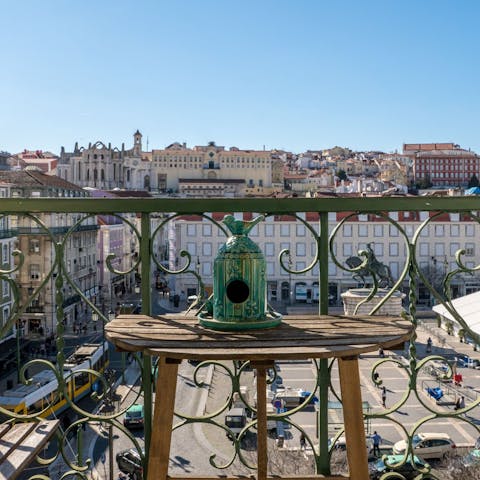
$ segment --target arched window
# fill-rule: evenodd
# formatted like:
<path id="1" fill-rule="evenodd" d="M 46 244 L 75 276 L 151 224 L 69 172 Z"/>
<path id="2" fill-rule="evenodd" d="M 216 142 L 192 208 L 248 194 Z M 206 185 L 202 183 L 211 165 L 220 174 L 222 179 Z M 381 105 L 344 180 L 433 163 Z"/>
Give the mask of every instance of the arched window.
<path id="1" fill-rule="evenodd" d="M 90 171 L 91 170 L 87 169 L 87 176 L 86 180 L 89 181 L 90 179 Z"/>
<path id="2" fill-rule="evenodd" d="M 103 167 L 101 170 L 101 181 L 105 181 L 105 173 Z"/>
<path id="3" fill-rule="evenodd" d="M 94 181 L 96 181 L 98 177 L 97 172 L 98 174 L 96 167 L 93 172 L 94 176 Z"/>
<path id="4" fill-rule="evenodd" d="M 116 180 L 116 164 L 114 164 L 113 167 L 113 179 Z"/>
<path id="5" fill-rule="evenodd" d="M 130 182 L 130 171 L 128 168 L 126 171 L 126 176 L 127 178 L 126 177 L 127 182 Z"/>
<path id="6" fill-rule="evenodd" d="M 148 175 L 147 174 L 144 178 L 144 189 L 149 190 L 150 190 L 150 176 Z"/>
<path id="7" fill-rule="evenodd" d="M 81 168 L 81 164 L 78 164 L 78 170 L 77 172 L 79 182 L 81 180 L 82 180 Z"/>

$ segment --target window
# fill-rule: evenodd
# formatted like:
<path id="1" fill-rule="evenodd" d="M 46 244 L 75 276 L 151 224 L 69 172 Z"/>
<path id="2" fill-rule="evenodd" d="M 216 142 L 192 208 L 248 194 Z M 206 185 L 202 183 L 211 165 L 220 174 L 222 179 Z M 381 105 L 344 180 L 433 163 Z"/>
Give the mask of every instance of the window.
<path id="1" fill-rule="evenodd" d="M 40 243 L 39 239 L 30 239 L 30 244 L 29 249 L 31 253 L 40 253 Z"/>
<path id="2" fill-rule="evenodd" d="M 343 227 L 343 233 L 344 237 L 352 237 L 352 225 L 348 224 L 344 224 Z"/>
<path id="3" fill-rule="evenodd" d="M 438 237 L 444 237 L 445 234 L 444 229 L 444 225 L 435 225 L 435 236 Z"/>
<path id="4" fill-rule="evenodd" d="M 474 256 L 475 254 L 475 244 L 473 243 L 466 243 L 465 246 L 465 255 L 468 256 Z"/>
<path id="5" fill-rule="evenodd" d="M 421 242 L 420 245 L 420 255 L 423 256 L 428 256 L 430 255 L 429 250 L 429 244 L 424 242 Z"/>
<path id="6" fill-rule="evenodd" d="M 195 224 L 188 224 L 187 227 L 187 236 L 193 237 L 191 236 L 197 236 L 197 229 Z"/>
<path id="7" fill-rule="evenodd" d="M 383 256 L 384 251 L 384 247 L 383 243 L 375 243 L 374 246 L 374 252 L 376 256 Z"/>
<path id="8" fill-rule="evenodd" d="M 393 220 L 398 221 L 398 217 L 399 218 L 398 212 L 390 212 L 390 218 Z"/>
<path id="9" fill-rule="evenodd" d="M 390 262 L 389 264 L 392 275 L 392 276 L 394 279 L 399 277 L 399 262 Z"/>
<path id="10" fill-rule="evenodd" d="M 3 246 L 3 263 L 8 263 L 8 246 L 9 245 L 5 244 Z"/>
<path id="11" fill-rule="evenodd" d="M 31 279 L 36 280 L 40 278 L 40 265 L 36 264 L 30 264 L 30 275 Z"/>
<path id="12" fill-rule="evenodd" d="M 393 242 L 389 244 L 389 255 L 392 256 L 398 256 L 399 254 L 399 245 L 397 242 Z"/>
<path id="13" fill-rule="evenodd" d="M 270 276 L 273 276 L 275 273 L 275 263 L 273 262 L 266 262 L 266 274 Z"/>
<path id="14" fill-rule="evenodd" d="M 460 234 L 460 226 L 458 225 L 450 225 L 450 235 L 453 237 L 458 237 Z"/>
<path id="15" fill-rule="evenodd" d="M 435 256 L 441 256 L 445 255 L 445 245 L 442 243 L 435 243 Z"/>
<path id="16" fill-rule="evenodd" d="M 275 255 L 275 244 L 270 242 L 266 242 L 268 243 L 265 243 L 265 256 L 270 257 Z"/>
<path id="17" fill-rule="evenodd" d="M 211 264 L 210 262 L 206 262 L 202 264 L 202 275 L 205 276 L 210 276 L 212 273 Z"/>
<path id="18" fill-rule="evenodd" d="M 10 286 L 7 280 L 2 280 L 2 292 L 4 297 L 8 297 L 10 294 Z"/>
<path id="19" fill-rule="evenodd" d="M 399 232 L 397 227 L 395 225 L 391 225 L 390 223 L 389 228 L 389 236 L 391 237 L 395 237 L 399 236 Z"/>
<path id="20" fill-rule="evenodd" d="M 202 244 L 202 255 L 205 257 L 211 257 L 212 255 L 212 244 L 208 242 L 206 242 Z"/>
<path id="21" fill-rule="evenodd" d="M 358 225 L 358 233 L 359 237 L 367 237 L 368 235 L 368 226 L 366 225 Z"/>
<path id="22" fill-rule="evenodd" d="M 349 257 L 352 256 L 352 244 L 350 243 L 344 243 L 343 246 L 343 254 L 345 257 Z"/>
<path id="23" fill-rule="evenodd" d="M 455 256 L 455 254 L 460 248 L 460 244 L 458 243 L 450 243 L 450 254 L 451 256 Z"/>
<path id="24" fill-rule="evenodd" d="M 302 270 L 306 268 L 306 263 L 302 261 L 297 261 L 295 265 L 295 268 L 297 271 Z"/>
<path id="25" fill-rule="evenodd" d="M 297 243 L 296 246 L 296 255 L 299 256 L 305 256 L 306 254 L 306 247 L 305 243 Z"/>
<path id="26" fill-rule="evenodd" d="M 197 244 L 194 242 L 187 242 L 186 247 L 186 249 L 192 256 L 197 255 Z"/>
<path id="27" fill-rule="evenodd" d="M 374 236 L 377 237 L 383 237 L 384 233 L 383 232 L 383 225 L 374 225 Z"/>
<path id="28" fill-rule="evenodd" d="M 465 236 L 469 237 L 473 237 L 474 235 L 474 225 L 472 224 L 467 224 L 469 225 L 465 225 Z"/>
<path id="29" fill-rule="evenodd" d="M 265 224 L 265 236 L 268 237 L 273 237 L 274 235 L 274 228 L 275 226 L 271 224 Z"/>
<path id="30" fill-rule="evenodd" d="M 203 236 L 211 236 L 212 234 L 212 225 L 210 224 L 204 224 L 206 225 L 202 225 L 202 232 Z"/>
<path id="31" fill-rule="evenodd" d="M 299 236 L 305 236 L 306 232 L 306 227 L 303 225 L 296 225 L 296 235 Z"/>
<path id="32" fill-rule="evenodd" d="M 368 214 L 359 214 L 358 216 L 358 220 L 362 222 L 364 222 L 368 221 Z"/>
<path id="33" fill-rule="evenodd" d="M 285 237 L 289 237 L 290 235 L 290 225 L 286 224 L 281 224 L 280 227 L 280 236 Z"/>

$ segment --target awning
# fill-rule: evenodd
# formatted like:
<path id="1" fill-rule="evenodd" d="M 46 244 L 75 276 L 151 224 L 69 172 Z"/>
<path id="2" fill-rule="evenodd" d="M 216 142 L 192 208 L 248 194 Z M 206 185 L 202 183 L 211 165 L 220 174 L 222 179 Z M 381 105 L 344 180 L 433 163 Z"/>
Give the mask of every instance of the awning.
<path id="1" fill-rule="evenodd" d="M 454 299 L 451 303 L 452 306 L 455 310 L 459 314 L 470 329 L 475 333 L 480 334 L 480 291 L 465 296 Z M 454 318 L 447 310 L 443 304 L 439 304 L 432 307 L 432 310 L 446 319 L 456 322 Z"/>

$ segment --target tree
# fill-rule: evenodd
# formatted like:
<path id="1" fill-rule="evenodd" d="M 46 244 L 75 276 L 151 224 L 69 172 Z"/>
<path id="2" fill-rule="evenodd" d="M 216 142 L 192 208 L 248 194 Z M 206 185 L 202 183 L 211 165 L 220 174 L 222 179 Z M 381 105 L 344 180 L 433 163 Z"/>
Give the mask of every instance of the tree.
<path id="1" fill-rule="evenodd" d="M 339 169 L 336 174 L 340 181 L 341 180 L 347 180 L 347 178 L 348 178 L 346 173 L 343 169 Z"/>
<path id="2" fill-rule="evenodd" d="M 468 183 L 467 187 L 469 188 L 478 187 L 480 186 L 480 182 L 478 178 L 475 174 L 473 174 Z"/>
<path id="3" fill-rule="evenodd" d="M 427 189 L 432 187 L 433 185 L 433 183 L 432 183 L 429 175 L 427 173 L 424 178 L 419 179 L 416 183 L 416 187 L 419 189 Z"/>

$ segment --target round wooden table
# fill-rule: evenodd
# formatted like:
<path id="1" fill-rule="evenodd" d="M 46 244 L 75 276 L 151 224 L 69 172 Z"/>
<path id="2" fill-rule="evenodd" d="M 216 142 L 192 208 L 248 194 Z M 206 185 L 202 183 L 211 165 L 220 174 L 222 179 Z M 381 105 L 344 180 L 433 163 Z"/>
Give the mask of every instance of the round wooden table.
<path id="1" fill-rule="evenodd" d="M 270 329 L 227 332 L 214 331 L 200 326 L 196 317 L 179 314 L 172 314 L 154 318 L 142 315 L 122 315 L 105 325 L 105 335 L 120 351 L 139 352 L 159 357 L 154 416 L 154 425 L 148 457 L 148 480 L 167 480 L 169 460 L 178 365 L 184 359 L 211 360 L 249 360 L 257 372 L 257 479 L 262 480 L 267 479 L 267 420 L 266 405 L 267 369 L 273 366 L 274 360 L 285 360 L 338 358 L 339 374 L 342 399 L 349 471 L 349 478 L 353 480 L 369 480 L 358 363 L 358 355 L 384 348 L 401 348 L 401 344 L 409 339 L 412 331 L 411 323 L 399 317 L 362 316 L 304 315 L 286 316 L 279 327 Z M 323 477 L 319 475 L 312 478 L 336 479 L 345 478 L 336 476 Z"/>

